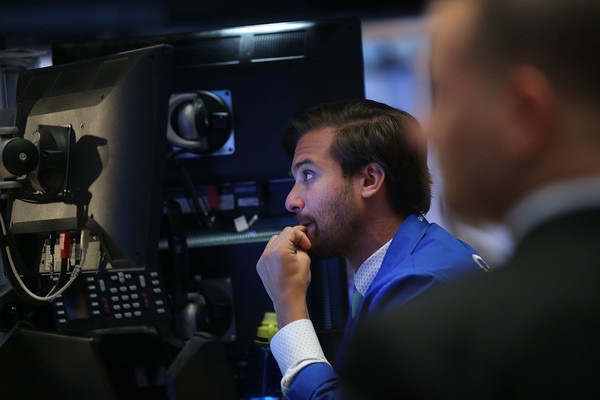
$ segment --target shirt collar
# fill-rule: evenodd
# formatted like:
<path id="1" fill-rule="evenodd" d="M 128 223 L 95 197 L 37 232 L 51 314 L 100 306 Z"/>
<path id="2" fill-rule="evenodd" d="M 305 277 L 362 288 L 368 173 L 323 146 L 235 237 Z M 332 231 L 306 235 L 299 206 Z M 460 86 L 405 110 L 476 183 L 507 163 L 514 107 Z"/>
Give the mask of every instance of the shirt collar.
<path id="1" fill-rule="evenodd" d="M 511 230 L 517 241 L 521 239 L 534 228 L 549 220 L 573 211 L 600 206 L 600 176 L 592 176 L 554 183 L 543 187 L 530 194 L 518 202 L 509 212 L 506 217 L 506 223 Z"/>
<path id="2" fill-rule="evenodd" d="M 381 267 L 383 260 L 392 240 L 390 240 L 386 243 L 368 258 L 363 262 L 354 275 L 354 284 L 358 292 L 363 296 L 365 295 L 367 290 Z"/>

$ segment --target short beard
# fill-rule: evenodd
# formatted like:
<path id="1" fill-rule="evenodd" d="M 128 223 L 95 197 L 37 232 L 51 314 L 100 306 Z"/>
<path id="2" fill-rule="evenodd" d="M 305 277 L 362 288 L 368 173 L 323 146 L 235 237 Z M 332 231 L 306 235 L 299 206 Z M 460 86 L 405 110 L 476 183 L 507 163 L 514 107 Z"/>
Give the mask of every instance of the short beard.
<path id="1" fill-rule="evenodd" d="M 344 187 L 337 196 L 324 205 L 318 215 L 314 216 L 320 220 L 315 225 L 315 236 L 309 237 L 312 246 L 308 253 L 312 257 L 320 258 L 324 259 L 336 256 L 341 256 L 346 257 L 353 247 L 355 239 L 358 234 L 360 225 L 357 217 L 353 212 L 355 208 L 353 206 L 349 187 Z"/>

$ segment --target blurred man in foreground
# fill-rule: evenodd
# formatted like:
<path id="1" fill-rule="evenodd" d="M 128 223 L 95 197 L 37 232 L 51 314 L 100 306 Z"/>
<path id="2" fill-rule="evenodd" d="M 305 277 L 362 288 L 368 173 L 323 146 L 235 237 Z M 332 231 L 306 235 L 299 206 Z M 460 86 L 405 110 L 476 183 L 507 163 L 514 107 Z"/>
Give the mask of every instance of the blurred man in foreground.
<path id="1" fill-rule="evenodd" d="M 344 376 L 347 398 L 447 398 L 600 397 L 600 148 L 600 1 L 588 0 L 440 0 L 431 5 L 434 26 L 432 49 L 432 74 L 434 97 L 431 136 L 438 150 L 446 187 L 445 199 L 453 210 L 470 220 L 503 220 L 510 226 L 518 243 L 508 263 L 496 272 L 461 283 L 444 292 L 422 297 L 403 309 L 396 310 L 358 335 Z"/>

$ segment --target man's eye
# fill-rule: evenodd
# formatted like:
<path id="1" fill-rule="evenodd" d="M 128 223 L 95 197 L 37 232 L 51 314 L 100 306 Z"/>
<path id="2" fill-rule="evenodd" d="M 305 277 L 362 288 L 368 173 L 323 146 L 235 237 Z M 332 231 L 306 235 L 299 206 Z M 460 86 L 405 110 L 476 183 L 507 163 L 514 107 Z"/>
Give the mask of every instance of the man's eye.
<path id="1" fill-rule="evenodd" d="M 302 173 L 303 179 L 305 182 L 311 180 L 313 178 L 314 174 L 310 171 L 303 171 Z"/>

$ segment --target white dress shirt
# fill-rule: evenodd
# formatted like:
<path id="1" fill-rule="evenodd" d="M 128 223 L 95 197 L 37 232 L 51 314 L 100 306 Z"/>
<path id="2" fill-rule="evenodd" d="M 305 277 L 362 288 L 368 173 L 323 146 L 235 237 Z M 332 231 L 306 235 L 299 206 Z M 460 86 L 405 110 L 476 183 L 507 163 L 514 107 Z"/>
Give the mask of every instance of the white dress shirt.
<path id="1" fill-rule="evenodd" d="M 272 339 L 270 345 L 272 353 L 277 361 L 283 376 L 281 383 L 282 390 L 285 395 L 291 383 L 298 372 L 303 368 L 312 363 L 324 363 L 331 365 L 325 357 L 317 337 L 314 327 L 309 319 L 301 319 L 288 324 L 278 331 Z M 364 296 L 380 268 L 391 241 L 390 240 L 372 255 L 359 267 L 354 276 L 355 286 L 359 293 Z"/>

